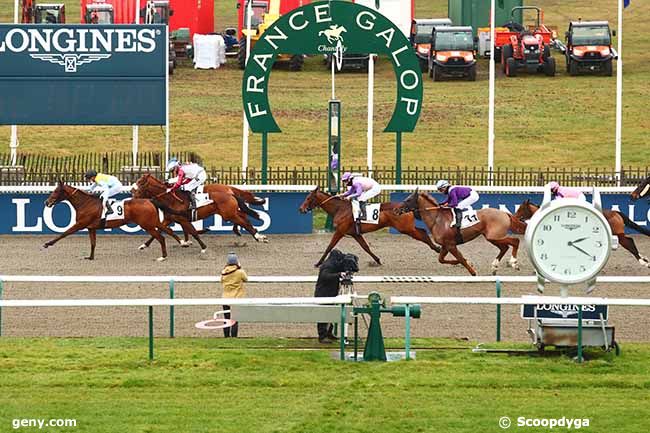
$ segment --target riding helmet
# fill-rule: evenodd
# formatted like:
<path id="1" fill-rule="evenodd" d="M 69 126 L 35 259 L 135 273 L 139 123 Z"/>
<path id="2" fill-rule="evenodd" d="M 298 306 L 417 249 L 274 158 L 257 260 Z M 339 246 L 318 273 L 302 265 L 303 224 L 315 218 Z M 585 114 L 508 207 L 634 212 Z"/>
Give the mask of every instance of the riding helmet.
<path id="1" fill-rule="evenodd" d="M 449 182 L 446 180 L 439 180 L 436 184 L 436 188 L 437 190 L 441 190 L 450 186 Z"/>
<path id="2" fill-rule="evenodd" d="M 93 169 L 89 169 L 85 174 L 85 178 L 88 179 L 90 179 L 96 176 L 97 176 L 97 172 Z"/>

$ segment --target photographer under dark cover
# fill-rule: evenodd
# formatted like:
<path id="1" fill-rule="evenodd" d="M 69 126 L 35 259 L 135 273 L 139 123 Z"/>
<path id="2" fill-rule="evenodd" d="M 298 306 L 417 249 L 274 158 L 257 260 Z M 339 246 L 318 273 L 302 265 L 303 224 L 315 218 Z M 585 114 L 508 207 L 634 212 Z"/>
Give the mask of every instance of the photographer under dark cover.
<path id="1" fill-rule="evenodd" d="M 337 249 L 333 249 L 327 259 L 320 267 L 315 289 L 315 297 L 333 297 L 338 296 L 341 284 L 351 284 L 352 274 L 359 271 L 358 264 L 358 258 L 356 255 L 343 253 Z M 317 326 L 319 342 L 324 343 L 331 343 L 337 339 L 333 334 L 333 323 L 318 323 Z"/>

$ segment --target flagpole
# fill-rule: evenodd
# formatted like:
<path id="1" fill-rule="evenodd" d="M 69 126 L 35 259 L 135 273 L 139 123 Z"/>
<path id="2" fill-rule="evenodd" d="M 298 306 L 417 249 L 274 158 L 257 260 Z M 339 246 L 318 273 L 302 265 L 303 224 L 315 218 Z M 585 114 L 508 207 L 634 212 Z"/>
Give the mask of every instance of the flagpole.
<path id="1" fill-rule="evenodd" d="M 495 121 L 495 0 L 491 0 L 490 39 L 490 51 L 489 76 L 489 103 L 488 136 L 488 184 L 492 186 L 493 180 L 494 161 Z"/>
<path id="2" fill-rule="evenodd" d="M 620 186 L 622 178 L 621 167 L 622 139 L 622 103 L 623 81 L 622 41 L 623 37 L 623 4 L 624 0 L 618 0 L 618 48 L 617 69 L 616 92 L 616 122 L 615 145 L 615 172 L 618 186 Z"/>
<path id="3" fill-rule="evenodd" d="M 243 114 L 243 131 L 242 154 L 242 178 L 245 183 L 247 179 L 249 145 L 249 125 L 245 111 Z M 248 0 L 246 14 L 247 15 L 246 24 L 247 31 L 246 38 L 247 43 L 246 46 L 246 55 L 245 64 L 247 65 L 250 54 L 252 15 L 253 11 L 252 6 L 252 0 Z"/>
<path id="4" fill-rule="evenodd" d="M 11 165 L 15 166 L 17 162 L 17 148 L 19 144 L 18 137 L 17 125 L 11 125 L 11 131 L 9 147 L 10 147 Z M 20 6 L 19 0 L 15 0 L 14 5 L 14 23 L 17 24 L 20 22 L 19 16 L 19 12 Z"/>

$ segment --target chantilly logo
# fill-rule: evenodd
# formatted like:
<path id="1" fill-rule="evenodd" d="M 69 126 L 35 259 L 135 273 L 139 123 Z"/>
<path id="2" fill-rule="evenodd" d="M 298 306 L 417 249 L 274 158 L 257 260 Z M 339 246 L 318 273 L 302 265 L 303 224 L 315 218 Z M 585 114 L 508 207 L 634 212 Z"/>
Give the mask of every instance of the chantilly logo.
<path id="1" fill-rule="evenodd" d="M 160 30 L 146 29 L 65 28 L 58 29 L 48 28 L 32 28 L 28 29 L 14 28 L 8 31 L 0 42 L 0 54 L 7 52 L 20 53 L 27 52 L 31 58 L 63 66 L 66 73 L 76 73 L 79 66 L 111 58 L 113 53 L 126 53 L 133 52 L 150 53 L 156 50 L 155 36 L 160 34 Z"/>
<path id="2" fill-rule="evenodd" d="M 318 51 L 322 53 L 330 53 L 334 54 L 338 52 L 342 53 L 347 51 L 347 47 L 343 45 L 344 40 L 343 33 L 346 33 L 347 31 L 345 27 L 337 25 L 331 25 L 328 29 L 319 32 L 317 36 L 325 36 L 330 44 L 336 44 L 336 46 L 330 46 L 322 44 L 318 46 Z"/>

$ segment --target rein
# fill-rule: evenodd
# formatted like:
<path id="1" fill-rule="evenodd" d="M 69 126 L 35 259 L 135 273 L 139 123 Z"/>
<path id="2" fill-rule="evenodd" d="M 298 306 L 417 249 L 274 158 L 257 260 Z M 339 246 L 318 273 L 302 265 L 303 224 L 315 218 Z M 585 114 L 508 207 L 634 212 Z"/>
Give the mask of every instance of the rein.
<path id="1" fill-rule="evenodd" d="M 337 198 L 337 196 L 331 196 L 329 197 L 323 201 L 319 203 L 316 203 L 316 206 L 312 207 L 309 208 L 310 211 L 317 207 L 322 207 L 322 205 L 323 205 L 329 201 L 335 198 Z"/>

